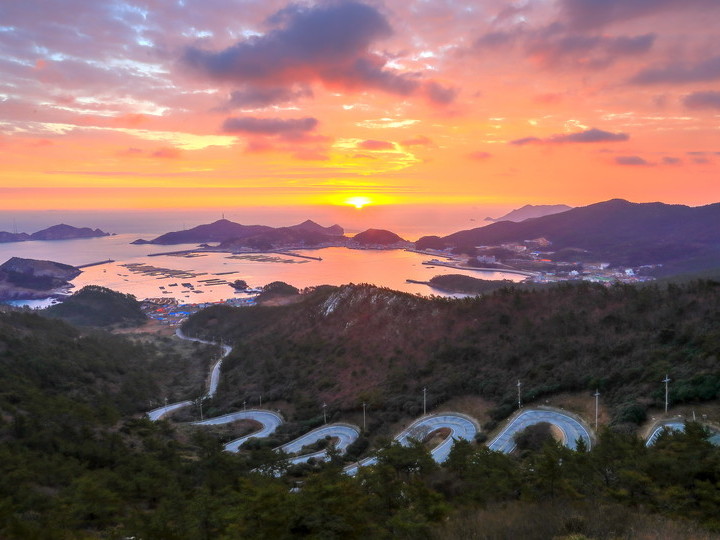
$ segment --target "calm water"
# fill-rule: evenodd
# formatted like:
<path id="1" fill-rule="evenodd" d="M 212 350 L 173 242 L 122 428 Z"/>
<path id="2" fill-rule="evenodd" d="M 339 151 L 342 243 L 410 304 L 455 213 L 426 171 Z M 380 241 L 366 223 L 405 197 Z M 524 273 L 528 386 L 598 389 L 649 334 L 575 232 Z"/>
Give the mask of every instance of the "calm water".
<path id="1" fill-rule="evenodd" d="M 16 231 L 31 233 L 52 225 L 63 223 L 79 227 L 90 227 L 120 234 L 132 234 L 134 239 L 138 237 L 152 238 L 169 231 L 175 231 L 213 222 L 223 217 L 242 224 L 262 224 L 276 227 L 295 225 L 309 218 L 324 226 L 340 224 L 349 235 L 371 228 L 388 229 L 413 242 L 423 235 L 446 235 L 457 231 L 486 225 L 485 216 L 498 217 L 513 208 L 506 205 L 405 205 L 369 206 L 359 210 L 348 206 L 320 206 L 256 207 L 213 209 L 123 211 L 0 211 L 0 231 Z"/>
<path id="2" fill-rule="evenodd" d="M 195 248 L 195 244 L 174 246 L 130 245 L 129 242 L 140 236 L 148 238 L 156 235 L 150 234 L 126 234 L 102 238 L 48 242 L 29 242 L 0 244 L 0 262 L 13 256 L 50 260 L 75 265 L 81 265 L 111 258 L 117 262 L 86 268 L 73 283 L 78 288 L 90 284 L 101 285 L 121 292 L 133 294 L 139 299 L 169 297 L 188 303 L 217 301 L 238 296 L 228 284 L 216 284 L 206 281 L 211 279 L 231 281 L 242 278 L 252 287 L 259 287 L 274 281 L 283 281 L 300 288 L 324 284 L 369 283 L 411 293 L 429 294 L 443 294 L 425 285 L 406 283 L 407 279 L 426 281 L 436 275 L 452 273 L 468 275 L 485 279 L 507 279 L 520 282 L 524 276 L 499 272 L 467 271 L 422 265 L 432 257 L 400 250 L 352 250 L 344 248 L 330 248 L 295 252 L 314 257 L 322 257 L 322 262 L 283 255 L 267 254 L 270 260 L 237 259 L 226 253 L 208 253 L 193 258 L 165 255 L 149 257 L 148 254 Z M 193 273 L 193 277 L 171 277 L 133 272 L 124 265 L 137 263 L 174 271 L 185 271 Z M 182 283 L 190 283 L 193 288 L 186 287 Z"/>

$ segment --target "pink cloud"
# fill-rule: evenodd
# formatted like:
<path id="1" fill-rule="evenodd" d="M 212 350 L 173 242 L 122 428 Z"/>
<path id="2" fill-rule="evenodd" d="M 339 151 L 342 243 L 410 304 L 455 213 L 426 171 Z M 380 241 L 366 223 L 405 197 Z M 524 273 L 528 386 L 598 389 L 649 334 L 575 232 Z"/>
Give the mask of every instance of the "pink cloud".
<path id="1" fill-rule="evenodd" d="M 170 159 L 177 159 L 181 157 L 182 153 L 179 149 L 172 147 L 162 147 L 152 153 L 151 157 L 155 158 Z"/>
<path id="2" fill-rule="evenodd" d="M 396 146 L 391 142 L 387 141 L 375 140 L 366 140 L 361 142 L 356 145 L 360 148 L 367 150 L 393 150 Z"/>

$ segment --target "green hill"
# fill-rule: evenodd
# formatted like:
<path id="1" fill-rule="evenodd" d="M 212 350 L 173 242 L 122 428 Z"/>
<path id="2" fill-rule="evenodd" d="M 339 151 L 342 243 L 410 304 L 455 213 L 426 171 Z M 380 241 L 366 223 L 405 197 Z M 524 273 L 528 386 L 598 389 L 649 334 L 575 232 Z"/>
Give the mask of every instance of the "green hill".
<path id="1" fill-rule="evenodd" d="M 50 307 L 45 310 L 45 315 L 55 318 L 59 318 L 76 325 L 102 327 L 114 325 L 129 326 L 136 326 L 145 322 L 147 318 L 140 308 L 140 303 L 131 295 L 120 293 L 100 286 L 90 285 L 83 288 L 61 303 Z"/>
<path id="2" fill-rule="evenodd" d="M 564 285 L 538 290 L 508 288 L 480 297 L 460 300 L 428 299 L 369 286 L 323 287 L 296 304 L 279 307 L 230 308 L 218 305 L 195 314 L 183 328 L 193 336 L 221 335 L 236 345 L 233 353 L 225 362 L 218 400 L 226 405 L 241 403 L 245 396 L 261 394 L 267 399 L 292 401 L 299 415 L 318 410 L 324 401 L 337 411 L 354 411 L 363 400 L 384 413 L 383 420 L 391 423 L 402 415 L 415 416 L 422 410 L 422 388 L 427 385 L 429 401 L 435 406 L 457 395 L 477 395 L 496 404 L 493 416 L 500 420 L 516 407 L 516 380 L 522 379 L 524 400 L 530 403 L 556 393 L 600 390 L 616 423 L 641 422 L 648 407 L 663 405 L 662 379 L 667 372 L 672 379 L 671 396 L 673 403 L 720 398 L 720 379 L 716 360 L 720 354 L 720 283 L 712 281 L 696 281 L 689 284 L 639 287 L 628 286 Z"/>
<path id="3" fill-rule="evenodd" d="M 377 443 L 378 466 L 362 468 L 357 478 L 343 474 L 338 456 L 326 464 L 304 465 L 279 478 L 271 472 L 285 469 L 281 456 L 261 444 L 239 455 L 224 452 L 217 436 L 197 426 L 152 422 L 141 417 L 172 389 L 164 386 L 183 365 L 174 348 L 180 343 L 201 354 L 206 347 L 169 338 L 154 343 L 147 335 L 129 339 L 100 331 L 81 332 L 65 323 L 25 312 L 0 313 L 0 537 L 10 539 L 100 538 L 245 539 L 341 538 L 415 539 L 479 538 L 710 539 L 720 528 L 717 516 L 720 449 L 709 444 L 700 425 L 689 423 L 685 433 L 664 435 L 649 449 L 634 435 L 603 430 L 591 451 L 574 452 L 551 441 L 515 456 L 496 453 L 470 442 L 457 443 L 445 465 L 434 464 L 425 446 Z M 704 377 L 701 392 L 714 390 L 702 359 L 714 365 L 717 355 L 718 284 L 706 282 L 652 290 L 569 288 L 523 294 L 506 288 L 481 302 L 427 300 L 367 286 L 318 289 L 297 305 L 241 310 L 214 307 L 197 316 L 189 325 L 199 331 L 206 325 L 266 350 L 246 359 L 235 353 L 222 377 L 246 376 L 252 382 L 281 383 L 301 367 L 315 373 L 285 395 L 291 417 L 308 418 L 314 398 L 344 388 L 351 396 L 355 379 L 336 379 L 359 352 L 382 353 L 378 365 L 393 384 L 381 387 L 393 399 L 372 405 L 372 416 L 406 406 L 395 398 L 403 382 L 400 376 L 418 362 L 417 382 L 442 381 L 447 374 L 441 365 L 472 366 L 470 347 L 483 345 L 468 329 L 492 334 L 531 328 L 524 318 L 543 314 L 555 302 L 575 309 L 573 317 L 538 326 L 543 332 L 555 328 L 557 341 L 578 344 L 582 324 L 593 317 L 617 317 L 606 322 L 622 345 L 616 356 L 627 355 L 626 321 L 637 319 L 633 331 L 650 334 L 649 325 L 674 315 L 675 328 L 656 328 L 657 355 L 650 363 L 668 362 L 671 376 L 681 384 L 686 369 Z M 469 351 L 465 359 L 451 355 L 433 365 L 422 364 L 420 352 L 444 334 Z M 636 368 L 621 363 L 617 368 L 646 382 Z M 224 399 L 243 392 L 223 382 Z M 652 345 L 638 339 L 636 354 L 647 354 Z M 197 389 L 170 398 L 192 398 Z M 526 364 L 520 361 L 504 369 L 515 371 Z M 270 355 L 272 341 L 283 354 Z M 607 370 L 608 359 L 594 353 Z M 608 381 L 607 393 L 620 382 Z M 558 362 L 551 350 L 542 354 Z M 425 322 L 416 330 L 406 324 Z M 414 352 L 406 363 L 401 355 Z M 272 365 L 258 361 L 274 358 Z M 405 327 L 410 335 L 397 335 Z"/>

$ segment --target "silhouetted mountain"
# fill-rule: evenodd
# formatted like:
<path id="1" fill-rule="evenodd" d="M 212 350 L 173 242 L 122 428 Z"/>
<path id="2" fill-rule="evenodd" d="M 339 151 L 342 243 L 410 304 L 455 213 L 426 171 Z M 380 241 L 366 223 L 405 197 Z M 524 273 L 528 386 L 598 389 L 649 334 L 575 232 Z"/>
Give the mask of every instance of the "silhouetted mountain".
<path id="1" fill-rule="evenodd" d="M 498 218 L 486 217 L 485 221 L 497 222 L 504 221 L 520 222 L 527 219 L 551 215 L 572 209 L 572 207 L 563 204 L 555 205 L 532 205 L 528 204 L 519 209 L 515 209 L 508 213 Z"/>
<path id="2" fill-rule="evenodd" d="M 519 222 L 502 221 L 479 228 L 457 232 L 442 238 L 446 246 L 466 246 L 495 245 L 543 237 L 553 242 L 549 249 L 559 254 L 556 259 L 562 258 L 562 251 L 571 248 L 585 250 L 587 259 L 607 261 L 615 265 L 635 266 L 660 263 L 666 266 L 665 273 L 720 265 L 720 203 L 699 207 L 658 203 L 633 203 L 623 200 L 615 199 L 551 215 Z"/>
<path id="3" fill-rule="evenodd" d="M 186 230 L 166 233 L 150 241 L 142 240 L 136 240 L 133 244 L 157 244 L 166 245 L 186 243 L 200 243 L 213 242 L 228 243 L 228 246 L 247 246 L 246 240 L 254 238 L 253 243 L 267 243 L 274 244 L 280 241 L 284 237 L 298 239 L 306 239 L 314 245 L 320 242 L 320 237 L 342 236 L 344 231 L 338 224 L 325 228 L 310 220 L 294 226 L 277 228 L 263 225 L 243 225 L 222 218 L 214 223 L 202 225 Z"/>
<path id="4" fill-rule="evenodd" d="M 213 242 L 221 242 L 233 238 L 241 238 L 258 234 L 267 231 L 272 230 L 272 227 L 260 225 L 244 225 L 233 222 L 226 219 L 222 219 L 210 224 L 204 224 L 187 230 L 171 232 L 162 235 L 150 241 L 137 241 L 133 243 L 145 243 L 167 245 L 186 243 Z"/>
<path id="5" fill-rule="evenodd" d="M 30 235 L 30 240 L 58 240 L 82 238 L 89 238 L 109 236 L 111 234 L 98 229 L 92 229 L 87 227 L 79 228 L 64 224 L 59 224 L 34 233 Z"/>
<path id="6" fill-rule="evenodd" d="M 23 233 L 12 233 L 4 231 L 0 231 L 0 243 L 17 242 L 32 240 L 60 240 L 109 236 L 110 234 L 98 229 L 93 229 L 86 227 L 79 228 L 64 224 L 59 224 L 31 234 Z"/>
<path id="7" fill-rule="evenodd" d="M 391 231 L 379 229 L 368 229 L 366 231 L 359 233 L 352 238 L 352 242 L 363 246 L 372 245 L 382 245 L 384 246 L 408 242 Z"/>
<path id="8" fill-rule="evenodd" d="M 340 226 L 336 224 L 329 227 L 324 227 L 311 220 L 307 220 L 300 224 L 288 227 L 290 229 L 318 233 L 331 236 L 344 236 L 344 229 Z"/>
<path id="9" fill-rule="evenodd" d="M 5 231 L 0 231 L 0 243 L 4 243 L 24 241 L 29 240 L 30 236 L 26 233 L 13 233 Z"/>
<path id="10" fill-rule="evenodd" d="M 313 223 L 317 227 L 302 227 L 302 225 L 272 229 L 250 236 L 226 240 L 218 246 L 222 249 L 230 249 L 247 248 L 263 250 L 286 247 L 314 247 L 323 244 L 345 244 L 346 238 L 341 235 L 330 235 L 320 231 L 327 230 Z"/>

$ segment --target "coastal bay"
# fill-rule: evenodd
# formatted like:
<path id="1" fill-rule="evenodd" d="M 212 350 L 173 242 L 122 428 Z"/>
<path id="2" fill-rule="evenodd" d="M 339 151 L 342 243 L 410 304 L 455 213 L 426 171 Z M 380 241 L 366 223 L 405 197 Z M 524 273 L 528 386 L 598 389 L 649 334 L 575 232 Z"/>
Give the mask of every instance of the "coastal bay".
<path id="1" fill-rule="evenodd" d="M 182 303 L 215 302 L 238 296 L 227 283 L 242 278 L 252 287 L 259 287 L 274 281 L 284 281 L 300 288 L 326 284 L 369 283 L 401 291 L 426 295 L 461 296 L 442 293 L 423 284 L 405 282 L 406 280 L 425 281 L 438 274 L 459 273 L 484 279 L 521 281 L 525 276 L 493 271 L 460 270 L 424 264 L 433 257 L 403 250 L 357 250 L 338 247 L 312 250 L 291 250 L 310 258 L 296 257 L 279 253 L 233 255 L 228 253 L 201 251 L 184 255 L 170 255 L 148 256 L 164 252 L 155 245 L 129 245 L 130 241 L 138 236 L 133 234 L 108 237 L 58 242 L 36 242 L 0 246 L 0 259 L 5 260 L 13 256 L 48 259 L 67 264 L 82 265 L 110 259 L 114 262 L 84 268 L 82 274 L 72 281 L 76 289 L 92 284 L 135 295 L 140 300 L 147 298 L 175 298 Z M 177 245 L 166 251 L 193 250 L 197 245 Z M 162 270 L 171 270 L 179 273 L 163 273 Z M 149 271 L 129 271 L 133 268 Z M 192 288 L 182 285 L 190 283 Z"/>

